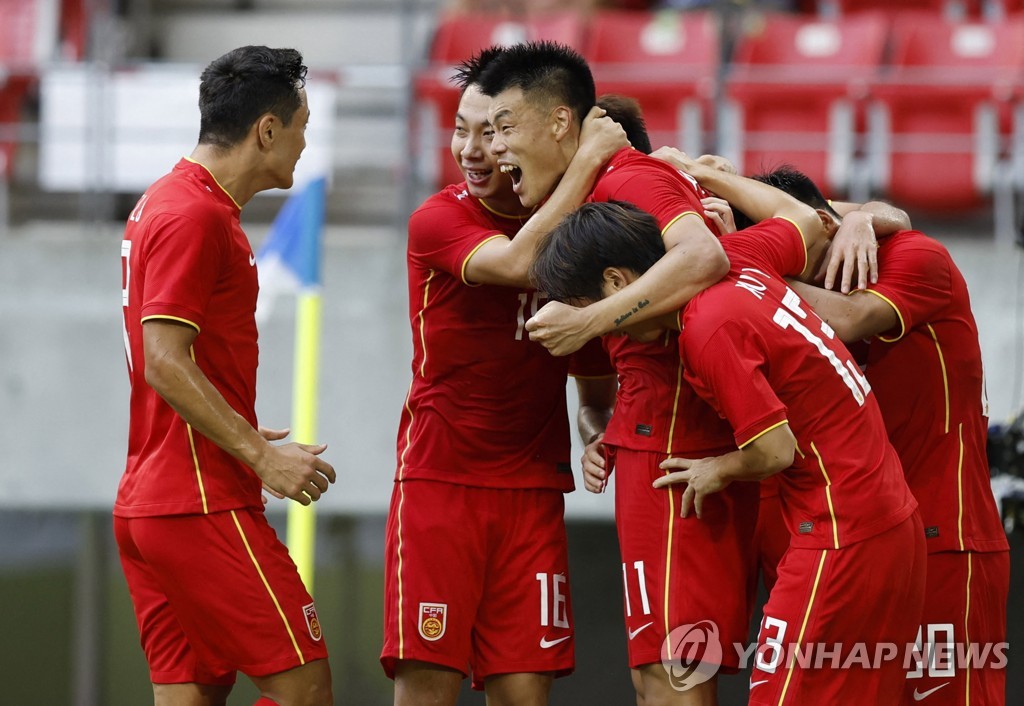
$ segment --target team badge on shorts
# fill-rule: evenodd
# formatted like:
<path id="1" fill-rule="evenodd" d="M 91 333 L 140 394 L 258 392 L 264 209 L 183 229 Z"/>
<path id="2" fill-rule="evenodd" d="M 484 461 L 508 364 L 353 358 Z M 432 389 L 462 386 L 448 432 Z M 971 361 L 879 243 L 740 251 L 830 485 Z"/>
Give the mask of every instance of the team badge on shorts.
<path id="1" fill-rule="evenodd" d="M 303 607 L 304 617 L 311 637 L 316 641 L 320 641 L 322 637 L 322 632 L 314 602 Z"/>
<path id="2" fill-rule="evenodd" d="M 447 608 L 447 604 L 433 603 L 419 603 L 419 632 L 422 638 L 428 641 L 435 641 L 439 639 L 444 635 L 446 627 Z"/>

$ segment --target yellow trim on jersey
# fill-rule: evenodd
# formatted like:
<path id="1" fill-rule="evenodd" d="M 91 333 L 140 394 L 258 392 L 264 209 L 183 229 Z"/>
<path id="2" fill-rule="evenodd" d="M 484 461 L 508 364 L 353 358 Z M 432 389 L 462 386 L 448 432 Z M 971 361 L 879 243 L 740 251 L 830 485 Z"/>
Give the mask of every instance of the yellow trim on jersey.
<path id="1" fill-rule="evenodd" d="M 831 494 L 831 481 L 828 475 L 821 457 L 814 443 L 812 441 L 810 446 L 818 461 L 820 469 L 826 481 L 825 492 L 831 518 L 834 544 L 834 549 L 839 549 L 838 532 L 838 525 Z"/>
<path id="2" fill-rule="evenodd" d="M 814 581 L 811 594 L 796 644 L 796 650 L 790 655 L 787 674 L 777 706 L 782 706 L 794 671 L 797 650 L 803 642 L 810 614 L 814 604 L 828 550 L 822 550 L 822 554 Z"/>
<path id="3" fill-rule="evenodd" d="M 671 593 L 670 589 L 671 563 L 673 552 L 674 522 L 675 516 L 674 497 L 670 489 L 669 494 L 669 514 L 668 533 L 666 545 L 665 572 L 663 600 L 663 611 L 665 634 L 669 634 L 673 626 L 669 626 L 669 601 Z M 671 457 L 672 449 L 672 441 L 678 414 L 678 408 L 681 391 L 683 371 L 682 360 L 678 359 L 676 386 L 673 404 L 673 411 L 670 423 L 666 449 L 666 453 Z M 670 471 L 666 469 L 666 476 Z"/>
<path id="4" fill-rule="evenodd" d="M 962 434 L 962 423 L 958 425 L 959 443 L 958 468 L 957 476 L 958 484 L 958 538 L 960 551 L 964 551 L 963 526 L 964 505 L 963 500 L 963 466 L 964 448 Z"/>
<path id="5" fill-rule="evenodd" d="M 217 185 L 231 200 L 240 211 L 242 207 L 217 179 L 209 168 L 205 165 L 189 157 L 187 155 L 184 159 L 203 168 L 204 170 L 208 172 L 210 176 Z"/>
<path id="6" fill-rule="evenodd" d="M 397 531 L 398 537 L 398 545 L 397 549 L 398 559 L 397 573 L 398 593 L 398 624 L 399 648 L 398 659 L 405 659 L 404 652 L 404 621 L 403 617 L 404 599 L 404 591 L 402 577 L 403 556 L 402 553 L 403 544 L 402 525 L 402 513 L 404 505 L 404 484 L 400 482 L 397 489 L 399 494 Z M 404 452 L 403 454 L 403 465 L 404 463 Z"/>
<path id="7" fill-rule="evenodd" d="M 305 665 L 306 661 L 284 612 L 259 563 L 253 552 L 242 527 L 238 519 L 235 511 L 231 509 L 230 513 L 247 552 L 275 607 L 282 621 L 298 657 L 301 665 Z"/>
<path id="8" fill-rule="evenodd" d="M 966 600 L 964 618 L 964 644 L 970 647 L 971 643 L 969 632 L 969 624 L 971 585 L 973 562 L 972 560 L 973 552 L 967 552 L 968 570 L 966 593 Z M 971 650 L 968 650 L 965 668 L 965 706 L 970 706 L 970 696 Z"/>
<path id="9" fill-rule="evenodd" d="M 209 514 L 208 506 L 202 474 L 196 448 L 192 425 L 186 422 L 186 427 L 198 485 L 203 508 L 203 514 Z M 194 346 L 190 346 L 190 356 L 193 362 L 195 362 Z"/>
<path id="10" fill-rule="evenodd" d="M 788 420 L 785 419 L 763 430 L 749 439 L 738 447 L 741 450 L 761 437 L 771 431 L 784 425 L 788 424 Z"/>
<path id="11" fill-rule="evenodd" d="M 151 315 L 141 319 L 141 323 L 145 323 L 146 321 L 158 319 L 175 321 L 186 324 L 196 329 L 197 333 L 201 331 L 199 325 L 189 320 L 179 317 L 168 315 Z"/>
<path id="12" fill-rule="evenodd" d="M 491 206 L 483 199 L 476 199 L 485 210 L 501 218 L 513 220 L 527 221 L 535 212 L 537 208 L 532 208 L 528 213 L 522 214 L 510 214 L 499 211 Z"/>
<path id="13" fill-rule="evenodd" d="M 801 274 L 808 266 L 808 249 L 806 241 L 806 238 L 798 224 L 790 218 L 779 216 L 779 218 L 792 224 L 796 229 L 800 236 L 803 247 L 804 259 L 804 264 L 800 270 Z"/>
<path id="14" fill-rule="evenodd" d="M 509 239 L 507 235 L 499 233 L 486 238 L 469 252 L 463 261 L 460 273 L 460 277 L 463 283 L 472 287 L 481 286 L 477 283 L 471 283 L 466 277 L 466 269 L 470 260 L 486 243 L 499 238 Z"/>
<path id="15" fill-rule="evenodd" d="M 926 326 L 930 333 L 935 344 L 942 374 L 945 406 L 945 418 L 944 433 L 949 433 L 950 408 L 948 376 L 941 346 L 935 331 L 931 324 L 927 324 Z"/>
<path id="16" fill-rule="evenodd" d="M 421 346 L 423 353 L 423 358 L 421 362 L 420 373 L 421 377 L 425 377 L 425 366 L 427 355 L 425 336 L 425 324 L 424 313 L 428 303 L 429 287 L 431 281 L 436 271 L 431 269 L 424 285 L 423 301 L 421 309 L 418 314 L 420 325 L 420 334 Z"/>
<path id="17" fill-rule="evenodd" d="M 795 450 L 796 452 L 801 458 L 802 459 L 806 458 L 806 455 L 802 450 L 799 445 L 799 443 L 795 443 Z"/>
<path id="18" fill-rule="evenodd" d="M 683 373 L 683 367 L 681 358 L 678 358 L 677 373 L 675 390 L 671 417 L 665 454 L 672 455 L 672 444 L 675 426 L 677 421 L 679 402 L 681 392 Z"/>
<path id="19" fill-rule="evenodd" d="M 690 215 L 695 216 L 699 218 L 703 221 L 703 219 L 701 215 L 695 211 L 685 211 L 675 217 L 664 226 L 661 231 L 662 236 L 664 236 L 668 229 L 678 221 L 685 217 Z"/>
<path id="20" fill-rule="evenodd" d="M 877 291 L 872 289 L 866 289 L 864 290 L 854 290 L 849 294 L 851 295 L 857 292 L 862 291 L 872 294 L 880 298 L 892 307 L 898 317 L 900 328 L 900 332 L 898 336 L 888 338 L 882 335 L 878 335 L 879 340 L 888 343 L 893 343 L 903 338 L 907 332 L 905 321 L 901 311 L 894 302 L 884 295 Z"/>

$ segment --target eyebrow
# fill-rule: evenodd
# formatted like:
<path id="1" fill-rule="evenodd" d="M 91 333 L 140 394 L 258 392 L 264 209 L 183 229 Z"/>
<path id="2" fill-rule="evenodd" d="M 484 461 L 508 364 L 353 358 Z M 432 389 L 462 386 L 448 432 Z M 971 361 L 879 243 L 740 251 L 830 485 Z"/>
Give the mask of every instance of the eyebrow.
<path id="1" fill-rule="evenodd" d="M 505 118 L 506 116 L 511 115 L 513 111 L 510 109 L 506 108 L 497 112 L 494 117 L 490 122 L 492 123 L 496 122 L 501 119 Z"/>

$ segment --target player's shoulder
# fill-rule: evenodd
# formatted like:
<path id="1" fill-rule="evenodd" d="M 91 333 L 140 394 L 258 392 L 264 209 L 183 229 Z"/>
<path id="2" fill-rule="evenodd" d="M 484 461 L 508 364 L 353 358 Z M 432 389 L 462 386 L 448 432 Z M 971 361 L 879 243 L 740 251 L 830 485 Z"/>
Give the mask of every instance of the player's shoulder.
<path id="1" fill-rule="evenodd" d="M 881 264 L 888 264 L 891 269 L 897 261 L 911 266 L 933 272 L 937 269 L 953 271 L 958 269 L 951 254 L 943 243 L 919 231 L 913 230 L 902 230 L 880 241 L 878 257 Z"/>

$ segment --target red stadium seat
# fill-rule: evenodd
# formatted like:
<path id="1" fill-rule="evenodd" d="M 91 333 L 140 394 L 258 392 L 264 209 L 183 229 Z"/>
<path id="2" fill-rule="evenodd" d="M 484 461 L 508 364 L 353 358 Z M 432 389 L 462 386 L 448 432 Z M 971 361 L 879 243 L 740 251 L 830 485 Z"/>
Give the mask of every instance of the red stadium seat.
<path id="1" fill-rule="evenodd" d="M 994 195 L 1004 193 L 1009 177 L 1006 162 L 1011 123 L 1011 104 L 1024 68 L 1024 23 L 1020 19 L 991 24 L 950 22 L 931 15 L 907 16 L 894 23 L 891 66 L 872 89 L 869 151 L 873 186 L 898 203 L 936 211 L 962 210 L 979 207 Z M 1006 204 L 997 202 L 997 217 Z"/>
<path id="2" fill-rule="evenodd" d="M 803 171 L 830 193 L 845 193 L 857 185 L 858 143 L 867 89 L 883 60 L 888 26 L 884 18 L 876 14 L 858 14 L 833 23 L 804 16 L 773 14 L 756 16 L 757 23 L 746 28 L 737 41 L 730 70 L 724 84 L 725 110 L 719 122 L 719 151 L 733 160 L 742 173 L 751 173 L 789 163 Z"/>
<path id="3" fill-rule="evenodd" d="M 449 81 L 456 65 L 486 47 L 545 39 L 556 41 L 580 49 L 585 31 L 584 21 L 576 13 L 556 13 L 525 18 L 509 17 L 497 14 L 453 14 L 440 16 L 430 47 L 427 66 L 413 77 L 416 102 L 413 119 L 417 122 L 414 131 L 418 144 L 416 148 L 425 161 L 423 180 L 439 185 L 458 182 L 463 179 L 448 149 L 460 91 Z"/>
<path id="4" fill-rule="evenodd" d="M 599 93 L 614 93 L 634 97 L 640 102 L 653 147 L 672 145 L 696 154 L 706 150 L 705 132 L 710 123 L 721 48 L 719 23 L 714 13 L 669 11 L 654 12 L 605 10 L 594 15 L 584 53 L 591 65 Z"/>
<path id="5" fill-rule="evenodd" d="M 30 88 L 36 83 L 39 63 L 51 58 L 56 37 L 56 25 L 57 9 L 56 0 L 0 0 L 0 175 L 5 179 L 9 179 L 13 172 L 22 106 Z"/>

